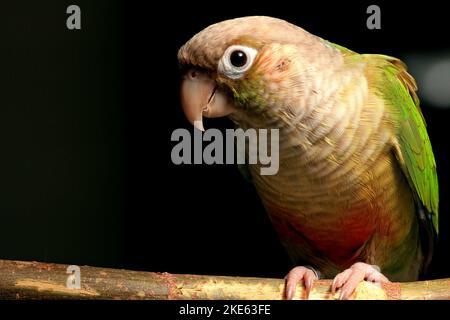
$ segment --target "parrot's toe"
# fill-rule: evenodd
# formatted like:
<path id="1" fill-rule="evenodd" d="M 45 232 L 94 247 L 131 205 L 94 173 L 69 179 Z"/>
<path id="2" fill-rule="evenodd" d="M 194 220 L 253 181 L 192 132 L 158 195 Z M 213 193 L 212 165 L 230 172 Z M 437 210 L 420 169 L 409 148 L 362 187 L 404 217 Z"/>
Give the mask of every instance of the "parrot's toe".
<path id="1" fill-rule="evenodd" d="M 353 293 L 360 282 L 365 280 L 377 283 L 382 283 L 391 282 L 382 274 L 377 266 L 359 262 L 353 265 L 349 268 L 340 273 L 334 278 L 332 286 L 332 292 L 334 295 L 337 289 L 341 289 L 339 299 L 344 300 L 348 299 Z"/>
<path id="2" fill-rule="evenodd" d="M 318 272 L 311 268 L 312 267 L 297 266 L 290 271 L 285 278 L 286 280 L 285 292 L 285 296 L 287 300 L 293 300 L 295 293 L 297 284 L 302 280 L 305 288 L 305 299 L 308 299 L 310 291 L 313 286 L 314 281 L 318 279 Z"/>

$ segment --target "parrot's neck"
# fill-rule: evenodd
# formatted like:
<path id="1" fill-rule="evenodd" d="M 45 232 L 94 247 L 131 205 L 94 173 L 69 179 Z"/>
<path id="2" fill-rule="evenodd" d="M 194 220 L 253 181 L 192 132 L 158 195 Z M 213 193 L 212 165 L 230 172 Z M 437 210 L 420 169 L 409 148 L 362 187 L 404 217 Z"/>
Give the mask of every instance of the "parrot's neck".
<path id="1" fill-rule="evenodd" d="M 352 201 L 361 176 L 369 170 L 381 153 L 386 151 L 390 136 L 384 127 L 386 112 L 384 105 L 375 94 L 368 92 L 368 82 L 361 71 L 348 74 L 341 73 L 340 85 L 330 85 L 329 92 L 321 92 L 321 100 L 310 97 L 306 99 L 298 99 L 298 107 L 294 109 L 289 107 L 274 109 L 271 113 L 258 116 L 238 115 L 235 121 L 242 129 L 254 128 L 279 129 L 279 172 L 272 176 L 259 175 L 260 165 L 250 165 L 250 172 L 256 187 L 263 201 L 272 202 L 289 210 L 301 208 L 308 212 L 315 211 L 332 210 L 337 198 L 341 201 Z"/>

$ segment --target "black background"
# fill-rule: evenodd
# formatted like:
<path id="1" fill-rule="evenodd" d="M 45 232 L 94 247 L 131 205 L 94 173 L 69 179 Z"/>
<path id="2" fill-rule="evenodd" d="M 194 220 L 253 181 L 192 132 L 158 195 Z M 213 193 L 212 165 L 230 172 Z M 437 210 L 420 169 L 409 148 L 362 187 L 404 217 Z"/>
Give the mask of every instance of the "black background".
<path id="1" fill-rule="evenodd" d="M 435 52 L 449 50 L 447 12 L 444 4 L 430 3 L 416 5 L 411 2 L 396 5 L 378 2 L 382 12 L 382 30 L 366 29 L 366 7 L 373 3 L 275 2 L 270 3 L 233 1 L 143 4 L 135 2 L 126 4 L 113 1 L 18 1 L 0 4 L 0 66 L 0 258 L 54 262 L 179 273 L 282 277 L 292 266 L 276 236 L 252 186 L 244 181 L 234 165 L 206 165 L 176 166 L 170 162 L 171 134 L 175 128 L 190 128 L 181 111 L 178 99 L 179 74 L 176 56 L 178 48 L 194 34 L 210 24 L 229 18 L 248 15 L 268 15 L 282 18 L 300 26 L 312 33 L 361 53 L 383 53 L 401 58 L 409 52 Z M 435 153 L 440 181 L 440 242 L 429 277 L 434 278 L 450 277 L 449 250 L 450 147 L 447 142 L 450 109 L 438 109 L 423 102 L 422 107 Z M 77 3 L 82 9 L 82 30 L 72 32 L 66 28 L 66 7 Z M 232 124 L 223 118 L 206 121 L 206 127 L 230 128 Z"/>

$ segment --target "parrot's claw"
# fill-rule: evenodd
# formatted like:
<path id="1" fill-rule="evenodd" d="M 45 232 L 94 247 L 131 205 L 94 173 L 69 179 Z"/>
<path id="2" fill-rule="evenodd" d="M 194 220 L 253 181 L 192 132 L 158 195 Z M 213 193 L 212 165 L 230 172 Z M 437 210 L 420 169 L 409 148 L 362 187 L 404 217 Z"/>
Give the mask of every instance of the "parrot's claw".
<path id="1" fill-rule="evenodd" d="M 349 268 L 338 274 L 334 279 L 332 285 L 332 294 L 334 295 L 337 289 L 342 289 L 339 297 L 340 300 L 347 300 L 353 293 L 360 282 L 365 280 L 370 281 L 376 283 L 386 283 L 391 282 L 382 274 L 377 266 L 359 262 L 354 264 Z"/>
<path id="2" fill-rule="evenodd" d="M 305 289 L 305 299 L 309 299 L 309 294 L 313 285 L 314 281 L 319 279 L 318 273 L 313 268 L 309 267 L 301 266 L 297 266 L 290 271 L 285 278 L 286 282 L 285 291 L 285 298 L 288 300 L 292 300 L 295 294 L 297 283 L 303 281 Z"/>

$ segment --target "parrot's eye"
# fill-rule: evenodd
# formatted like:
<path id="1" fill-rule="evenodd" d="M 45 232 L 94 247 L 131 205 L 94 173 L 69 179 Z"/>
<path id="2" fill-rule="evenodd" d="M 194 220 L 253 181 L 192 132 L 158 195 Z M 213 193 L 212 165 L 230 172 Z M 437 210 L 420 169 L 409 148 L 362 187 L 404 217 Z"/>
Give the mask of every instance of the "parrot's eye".
<path id="1" fill-rule="evenodd" d="M 228 47 L 219 62 L 218 69 L 223 74 L 232 79 L 237 79 L 243 76 L 243 75 L 252 65 L 255 57 L 257 53 L 257 50 L 253 48 L 240 45 L 233 45 Z"/>
<path id="2" fill-rule="evenodd" d="M 245 65 L 247 61 L 247 57 L 245 53 L 243 51 L 239 50 L 234 50 L 230 55 L 230 61 L 233 66 L 237 67 L 241 67 Z"/>

